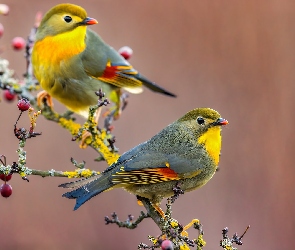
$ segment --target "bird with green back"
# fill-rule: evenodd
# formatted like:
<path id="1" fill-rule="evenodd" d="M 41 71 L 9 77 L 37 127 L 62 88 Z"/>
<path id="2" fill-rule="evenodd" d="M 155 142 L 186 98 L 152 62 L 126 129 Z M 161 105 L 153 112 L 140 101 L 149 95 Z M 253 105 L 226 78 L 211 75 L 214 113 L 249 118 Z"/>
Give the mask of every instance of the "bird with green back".
<path id="1" fill-rule="evenodd" d="M 66 188 L 76 188 L 75 190 L 65 193 L 63 196 L 70 199 L 76 199 L 74 211 L 91 198 L 105 191 L 115 188 L 123 188 L 133 194 L 143 197 L 148 198 L 156 209 L 160 210 L 158 206 L 162 199 L 173 195 L 173 187 L 179 184 L 181 189 L 185 192 L 191 191 L 200 187 L 207 183 L 213 176 L 217 168 L 219 161 L 221 146 L 221 126 L 228 124 L 227 120 L 223 119 L 217 111 L 209 108 L 197 108 L 187 113 L 182 117 L 171 124 L 147 141 L 138 145 L 122 155 L 119 159 L 100 174 L 83 180 L 62 184 L 60 186 Z"/>
<path id="2" fill-rule="evenodd" d="M 87 17 L 87 13 L 82 7 L 71 4 L 60 4 L 55 6 L 46 13 L 41 22 L 36 34 L 36 39 L 32 53 L 32 61 L 34 73 L 42 88 L 46 91 L 41 94 L 40 98 L 47 95 L 47 97 L 52 96 L 72 111 L 87 117 L 89 106 L 97 104 L 97 97 L 95 92 L 101 89 L 106 93 L 106 97 L 110 98 L 120 109 L 120 100 L 121 88 L 133 93 L 141 93 L 143 85 L 152 90 L 170 96 L 175 97 L 175 95 L 149 80 L 137 71 L 115 50 L 103 41 L 99 35 L 86 27 L 99 23 L 93 18 Z"/>

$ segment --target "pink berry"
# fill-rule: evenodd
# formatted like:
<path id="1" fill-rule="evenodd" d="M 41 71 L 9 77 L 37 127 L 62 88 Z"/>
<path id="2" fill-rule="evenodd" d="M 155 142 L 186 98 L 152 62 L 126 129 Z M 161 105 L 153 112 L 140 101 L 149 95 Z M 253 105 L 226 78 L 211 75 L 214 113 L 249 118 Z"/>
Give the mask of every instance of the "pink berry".
<path id="1" fill-rule="evenodd" d="M 20 111 L 26 111 L 30 108 L 30 104 L 29 100 L 25 99 L 27 98 L 23 98 L 19 100 L 17 104 L 17 108 L 18 107 Z"/>
<path id="2" fill-rule="evenodd" d="M 24 38 L 20 37 L 15 37 L 14 39 L 13 37 L 12 43 L 12 47 L 16 50 L 20 50 L 24 48 L 26 44 L 26 42 Z"/>
<path id="3" fill-rule="evenodd" d="M 4 91 L 4 98 L 8 101 L 13 101 L 15 99 L 16 95 L 9 90 L 7 89 L 5 90 Z"/>
<path id="4" fill-rule="evenodd" d="M 4 25 L 3 27 L 2 23 L 0 23 L 0 37 L 3 35 L 4 31 Z"/>
<path id="5" fill-rule="evenodd" d="M 5 4 L 0 4 L 0 14 L 7 15 L 8 15 L 9 11 L 9 6 Z"/>
<path id="6" fill-rule="evenodd" d="M 1 195 L 6 198 L 8 198 L 12 193 L 12 189 L 11 185 L 4 183 L 6 184 L 2 184 L 0 188 Z"/>
<path id="7" fill-rule="evenodd" d="M 164 250 L 173 250 L 174 249 L 173 244 L 171 241 L 166 239 L 167 240 L 164 240 L 161 244 L 161 249 Z"/>
<path id="8" fill-rule="evenodd" d="M 4 175 L 6 174 L 0 174 L 0 179 L 4 181 L 8 181 L 12 178 L 12 174 Z"/>
<path id="9" fill-rule="evenodd" d="M 120 55 L 121 53 L 121 57 L 122 56 L 127 60 L 130 58 L 133 53 L 133 51 L 130 47 L 126 46 L 121 47 L 118 51 Z"/>

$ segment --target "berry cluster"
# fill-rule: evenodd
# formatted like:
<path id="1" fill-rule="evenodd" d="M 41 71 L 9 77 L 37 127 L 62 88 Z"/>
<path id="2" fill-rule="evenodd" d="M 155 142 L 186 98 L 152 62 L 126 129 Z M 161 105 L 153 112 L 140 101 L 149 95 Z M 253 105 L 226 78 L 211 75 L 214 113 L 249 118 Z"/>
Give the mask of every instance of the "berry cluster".
<path id="1" fill-rule="evenodd" d="M 26 42 L 24 38 L 20 37 L 16 37 L 12 39 L 11 44 L 12 48 L 17 51 L 19 51 L 25 48 L 26 46 Z M 12 101 L 15 99 L 16 95 L 12 89 L 6 89 L 3 91 L 4 99 L 8 101 Z M 0 15 L 8 15 L 9 13 L 9 6 L 5 4 L 0 4 Z M 4 27 L 0 22 L 0 38 L 4 33 Z M 3 72 L 2 73 L 3 75 Z"/>
<path id="2" fill-rule="evenodd" d="M 0 174 L 0 179 L 4 181 L 4 185 L 3 183 L 0 187 L 0 192 L 3 197 L 8 198 L 12 193 L 12 186 L 6 183 L 11 180 L 12 176 L 12 172 L 8 174 Z M 25 98 L 23 98 L 18 101 L 17 106 L 21 113 L 28 110 L 31 106 L 29 101 Z M 2 155 L 0 157 L 0 161 L 2 164 L 2 165 L 6 166 L 6 157 Z M 30 134 L 33 138 L 34 134 L 33 130 L 31 134 Z M 27 179 L 23 177 L 23 179 Z M 17 131 L 19 131 L 15 129 L 17 128 L 14 129 Z M 20 117 L 19 115 L 19 117 L 18 120 Z M 16 127 L 16 124 L 15 125 Z M 4 159 L 1 159 L 2 158 Z"/>

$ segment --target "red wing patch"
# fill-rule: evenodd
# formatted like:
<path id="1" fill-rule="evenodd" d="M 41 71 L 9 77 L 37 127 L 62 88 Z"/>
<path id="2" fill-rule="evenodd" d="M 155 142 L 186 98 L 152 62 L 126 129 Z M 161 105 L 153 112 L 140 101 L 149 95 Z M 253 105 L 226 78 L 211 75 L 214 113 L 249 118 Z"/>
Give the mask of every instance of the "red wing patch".
<path id="1" fill-rule="evenodd" d="M 158 168 L 156 169 L 152 169 L 157 171 L 154 173 L 157 173 L 159 175 L 164 177 L 168 180 L 174 180 L 179 179 L 178 176 L 178 174 L 176 172 L 169 168 Z"/>
<path id="2" fill-rule="evenodd" d="M 102 81 L 113 85 L 119 87 L 134 87 L 138 87 L 142 86 L 142 82 L 135 77 L 139 73 L 130 65 L 120 65 L 112 64 L 109 60 L 102 75 L 103 76 L 98 77 L 98 79 Z"/>
<path id="3" fill-rule="evenodd" d="M 108 64 L 107 65 L 104 71 L 102 76 L 100 77 L 103 78 L 111 79 L 115 78 L 116 75 L 118 70 L 118 66 L 112 66 Z"/>
<path id="4" fill-rule="evenodd" d="M 172 170 L 169 168 L 163 168 L 145 169 L 130 171 L 129 172 L 125 171 L 121 167 L 121 171 L 116 173 L 112 176 L 112 182 L 115 184 L 150 184 L 167 181 L 174 180 L 179 180 L 180 178 L 177 173 Z"/>

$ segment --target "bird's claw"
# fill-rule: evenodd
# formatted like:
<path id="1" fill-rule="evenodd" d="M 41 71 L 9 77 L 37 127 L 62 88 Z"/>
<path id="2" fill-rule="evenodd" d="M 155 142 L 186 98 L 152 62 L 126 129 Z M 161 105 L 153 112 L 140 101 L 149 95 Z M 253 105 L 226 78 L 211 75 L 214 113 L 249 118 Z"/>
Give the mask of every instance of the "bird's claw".
<path id="1" fill-rule="evenodd" d="M 52 97 L 45 91 L 44 90 L 40 92 L 37 95 L 37 103 L 38 107 L 42 107 L 44 104 L 44 103 L 51 108 L 53 108 L 54 104 L 53 103 Z"/>
<path id="2" fill-rule="evenodd" d="M 88 144 L 89 143 L 86 143 L 87 138 L 91 137 L 91 133 L 87 131 L 84 131 L 81 137 L 81 139 L 80 148 L 84 149 L 87 148 Z"/>
<path id="3" fill-rule="evenodd" d="M 188 237 L 188 235 L 187 230 L 191 227 L 196 224 L 199 225 L 200 225 L 200 221 L 197 219 L 193 219 L 192 221 L 185 226 L 183 227 L 183 231 L 181 233 L 182 236 L 187 237 Z"/>

